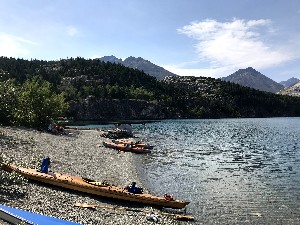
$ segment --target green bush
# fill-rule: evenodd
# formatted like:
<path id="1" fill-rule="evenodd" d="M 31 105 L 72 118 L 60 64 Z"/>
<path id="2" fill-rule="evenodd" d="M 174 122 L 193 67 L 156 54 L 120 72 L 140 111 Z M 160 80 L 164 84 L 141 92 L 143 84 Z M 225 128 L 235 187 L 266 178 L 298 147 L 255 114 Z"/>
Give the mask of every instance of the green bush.
<path id="1" fill-rule="evenodd" d="M 138 99 L 149 100 L 153 100 L 154 96 L 153 92 L 142 87 L 136 88 L 132 86 L 131 86 L 129 90 L 129 98 Z"/>
<path id="2" fill-rule="evenodd" d="M 51 84 L 47 81 L 42 80 L 38 77 L 34 77 L 31 79 L 26 81 L 20 88 L 20 90 L 17 95 L 16 107 L 12 114 L 12 122 L 17 125 L 20 125 L 28 127 L 43 128 L 49 123 L 51 119 L 56 118 L 62 115 L 67 108 L 63 94 L 57 94 L 51 90 Z"/>
<path id="3" fill-rule="evenodd" d="M 6 125 L 10 125 L 12 117 L 12 112 L 15 110 L 17 98 L 18 88 L 16 85 L 14 80 L 5 80 L 7 81 L 0 82 L 0 124 Z"/>

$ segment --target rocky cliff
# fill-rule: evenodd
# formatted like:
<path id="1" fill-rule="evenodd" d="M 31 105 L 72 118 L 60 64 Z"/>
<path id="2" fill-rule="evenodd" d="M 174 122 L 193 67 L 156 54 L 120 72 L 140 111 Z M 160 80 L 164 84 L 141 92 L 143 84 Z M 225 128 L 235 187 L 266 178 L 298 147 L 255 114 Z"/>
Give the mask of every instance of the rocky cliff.
<path id="1" fill-rule="evenodd" d="M 74 120 L 81 121 L 91 121 L 124 120 L 153 120 L 171 118 L 173 117 L 173 110 L 162 106 L 155 102 L 149 102 L 141 100 L 130 100 L 110 99 L 96 99 L 93 97 L 89 97 L 91 98 L 87 98 L 83 104 L 74 101 L 70 102 L 70 106 L 69 111 L 73 115 Z"/>
<path id="2" fill-rule="evenodd" d="M 300 97 L 300 82 L 297 83 L 292 86 L 286 88 L 278 92 L 280 94 L 284 95 L 295 96 Z"/>

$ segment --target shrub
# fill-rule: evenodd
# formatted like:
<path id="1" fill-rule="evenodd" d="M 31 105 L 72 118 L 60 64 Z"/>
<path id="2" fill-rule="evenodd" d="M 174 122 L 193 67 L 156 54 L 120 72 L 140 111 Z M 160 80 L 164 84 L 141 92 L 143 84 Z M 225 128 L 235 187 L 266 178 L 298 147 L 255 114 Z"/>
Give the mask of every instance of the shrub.
<path id="1" fill-rule="evenodd" d="M 10 125 L 13 111 L 15 110 L 17 98 L 18 88 L 16 85 L 14 80 L 8 80 L 0 82 L 0 124 L 5 125 Z"/>
<path id="2" fill-rule="evenodd" d="M 62 115 L 67 108 L 63 94 L 57 94 L 51 90 L 52 87 L 50 83 L 41 79 L 38 77 L 33 77 L 32 79 L 28 80 L 22 85 L 18 94 L 16 108 L 13 112 L 13 121 L 16 125 L 20 125 L 28 127 L 43 128 L 49 123 L 52 118 L 56 118 Z"/>

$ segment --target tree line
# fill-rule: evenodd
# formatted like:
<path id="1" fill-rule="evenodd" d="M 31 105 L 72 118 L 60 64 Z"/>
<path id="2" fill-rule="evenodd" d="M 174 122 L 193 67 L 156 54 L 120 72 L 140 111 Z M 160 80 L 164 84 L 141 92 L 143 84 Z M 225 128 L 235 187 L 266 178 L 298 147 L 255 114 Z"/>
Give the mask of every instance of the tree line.
<path id="1" fill-rule="evenodd" d="M 146 74 L 142 71 L 126 67 L 120 64 L 105 62 L 96 59 L 70 58 L 53 61 L 48 61 L 33 59 L 29 60 L 0 57 L 0 124 L 10 125 L 12 124 L 33 127 L 44 127 L 51 119 L 55 119 L 61 116 L 73 116 L 68 110 L 68 106 L 71 101 L 82 103 L 92 95 L 95 99 L 136 99 L 154 102 L 171 111 L 168 115 L 172 118 L 207 118 L 252 117 L 291 116 L 300 116 L 300 98 L 273 94 L 256 90 L 216 79 L 203 77 L 186 79 L 181 77 L 175 78 L 172 82 L 160 81 L 153 77 Z"/>

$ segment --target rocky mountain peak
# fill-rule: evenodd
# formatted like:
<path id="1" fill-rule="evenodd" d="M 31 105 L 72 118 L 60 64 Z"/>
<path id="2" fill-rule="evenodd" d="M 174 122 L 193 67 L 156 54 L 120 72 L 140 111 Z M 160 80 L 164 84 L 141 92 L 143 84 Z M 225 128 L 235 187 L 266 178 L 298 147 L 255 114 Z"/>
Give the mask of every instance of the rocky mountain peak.
<path id="1" fill-rule="evenodd" d="M 257 71 L 252 67 L 248 67 L 245 69 L 240 69 L 248 72 L 253 72 L 258 73 L 258 71 Z"/>
<path id="2" fill-rule="evenodd" d="M 110 56 L 105 56 L 99 59 L 100 60 L 105 62 L 118 63 L 122 63 L 122 59 L 120 59 L 112 55 Z"/>
<path id="3" fill-rule="evenodd" d="M 141 57 L 135 57 L 131 56 L 125 59 L 126 60 L 118 59 L 117 57 L 113 56 L 105 56 L 101 58 L 99 58 L 99 60 L 107 62 L 115 63 L 119 63 L 125 66 L 143 71 L 151 76 L 152 76 L 160 80 L 168 76 L 179 76 L 166 70 L 162 67 L 158 66 L 147 60 L 146 60 Z"/>
<path id="4" fill-rule="evenodd" d="M 231 82 L 235 83 L 248 87 L 263 91 L 275 93 L 284 88 L 284 86 L 276 82 L 262 74 L 253 68 L 249 67 L 245 69 L 240 69 L 234 73 L 226 77 L 221 78 L 222 80 Z"/>
<path id="5" fill-rule="evenodd" d="M 287 87 L 292 86 L 300 81 L 298 78 L 293 77 L 289 79 L 286 81 L 281 81 L 280 84 L 281 84 L 285 87 Z"/>

